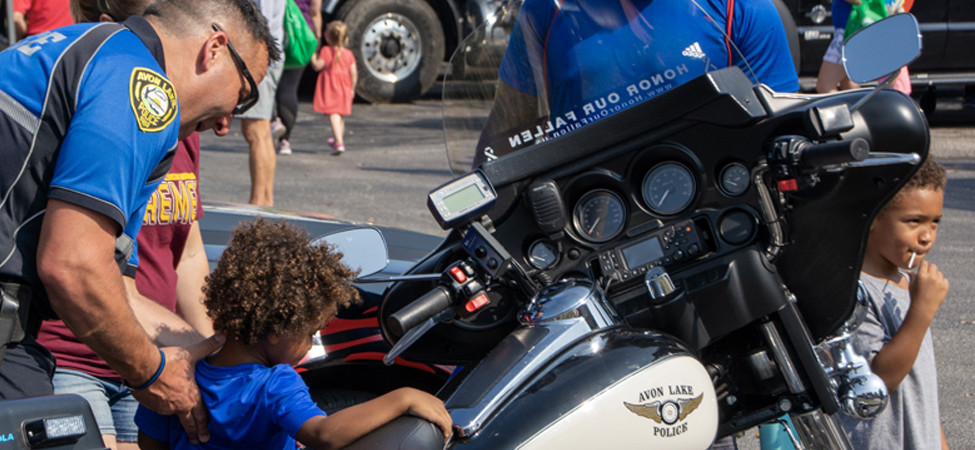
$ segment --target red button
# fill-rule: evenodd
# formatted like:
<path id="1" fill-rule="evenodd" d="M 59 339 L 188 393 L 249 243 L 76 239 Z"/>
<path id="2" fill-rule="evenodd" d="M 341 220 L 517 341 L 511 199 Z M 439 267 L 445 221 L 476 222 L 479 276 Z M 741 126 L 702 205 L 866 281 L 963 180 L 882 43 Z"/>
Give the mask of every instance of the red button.
<path id="1" fill-rule="evenodd" d="M 482 293 L 470 300 L 465 304 L 465 308 L 468 312 L 472 313 L 480 309 L 488 304 L 489 300 L 486 294 Z"/>
<path id="2" fill-rule="evenodd" d="M 449 269 L 450 274 L 458 283 L 462 284 L 467 281 L 467 277 L 460 267 L 456 266 Z"/>
<path id="3" fill-rule="evenodd" d="M 798 189 L 797 183 L 795 179 L 789 179 L 783 180 L 778 181 L 778 187 L 780 192 L 787 192 L 794 191 Z"/>

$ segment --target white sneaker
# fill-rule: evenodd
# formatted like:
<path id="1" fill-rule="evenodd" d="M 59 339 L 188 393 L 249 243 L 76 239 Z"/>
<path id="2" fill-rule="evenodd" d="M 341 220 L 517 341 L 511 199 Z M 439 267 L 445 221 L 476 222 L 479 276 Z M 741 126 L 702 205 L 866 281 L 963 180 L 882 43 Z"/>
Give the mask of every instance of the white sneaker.
<path id="1" fill-rule="evenodd" d="M 289 140 L 282 139 L 279 143 L 278 150 L 278 154 L 283 155 L 292 155 L 292 150 Z"/>
<path id="2" fill-rule="evenodd" d="M 271 131 L 273 139 L 277 140 L 281 138 L 281 136 L 285 133 L 286 129 L 280 118 L 275 118 L 271 123 Z"/>

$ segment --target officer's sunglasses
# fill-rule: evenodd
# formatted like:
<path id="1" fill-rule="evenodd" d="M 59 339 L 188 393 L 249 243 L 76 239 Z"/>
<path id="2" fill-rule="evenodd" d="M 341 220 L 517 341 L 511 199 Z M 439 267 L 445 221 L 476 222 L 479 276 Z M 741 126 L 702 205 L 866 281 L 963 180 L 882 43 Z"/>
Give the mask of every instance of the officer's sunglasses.
<path id="1" fill-rule="evenodd" d="M 250 90 L 249 96 L 241 101 L 232 112 L 233 115 L 238 115 L 243 113 L 249 109 L 259 101 L 259 94 L 257 85 L 251 75 L 246 65 L 233 46 L 230 42 L 228 35 L 227 46 L 237 67 L 249 84 Z M 224 31 L 216 24 L 211 24 L 213 29 L 219 32 Z"/>

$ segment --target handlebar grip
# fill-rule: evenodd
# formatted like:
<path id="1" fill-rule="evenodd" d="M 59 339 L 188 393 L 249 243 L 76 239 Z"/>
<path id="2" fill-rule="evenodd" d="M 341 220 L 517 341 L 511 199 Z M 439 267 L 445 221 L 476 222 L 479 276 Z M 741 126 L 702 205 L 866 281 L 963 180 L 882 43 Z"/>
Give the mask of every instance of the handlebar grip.
<path id="1" fill-rule="evenodd" d="M 800 156 L 800 163 L 807 168 L 817 168 L 830 165 L 859 161 L 866 159 L 870 152 L 870 145 L 864 138 L 856 138 L 848 141 L 840 141 L 821 144 L 810 144 L 803 150 Z"/>
<path id="2" fill-rule="evenodd" d="M 451 294 L 444 286 L 438 286 L 390 316 L 387 320 L 386 324 L 389 330 L 395 334 L 401 336 L 422 322 L 434 316 L 450 307 L 451 303 Z"/>

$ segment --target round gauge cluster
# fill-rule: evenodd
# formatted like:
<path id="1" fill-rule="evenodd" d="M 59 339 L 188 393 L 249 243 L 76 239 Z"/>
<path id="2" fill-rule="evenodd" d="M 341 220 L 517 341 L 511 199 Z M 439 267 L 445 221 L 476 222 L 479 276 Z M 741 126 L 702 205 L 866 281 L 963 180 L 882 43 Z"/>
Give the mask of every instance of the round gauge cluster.
<path id="1" fill-rule="evenodd" d="M 750 177 L 749 172 L 745 165 L 739 162 L 732 162 L 723 167 L 719 175 L 718 185 L 723 192 L 730 196 L 737 196 L 745 193 L 750 185 Z"/>
<path id="2" fill-rule="evenodd" d="M 605 242 L 619 235 L 623 230 L 626 224 L 627 210 L 626 205 L 621 197 L 615 192 L 605 189 L 597 189 L 588 192 L 580 198 L 573 209 L 573 222 L 576 229 L 584 239 L 593 242 Z"/>
<path id="3" fill-rule="evenodd" d="M 685 209 L 692 203 L 697 189 L 695 176 L 685 165 L 675 162 L 664 162 L 656 165 L 648 172 L 644 178 L 642 186 L 642 197 L 647 207 L 654 213 L 660 215 L 671 215 L 679 213 Z"/>
<path id="4" fill-rule="evenodd" d="M 550 241 L 546 240 L 537 240 L 530 245 L 528 255 L 530 264 L 535 268 L 545 270 L 554 266 L 559 261 L 559 253 L 556 245 Z"/>

